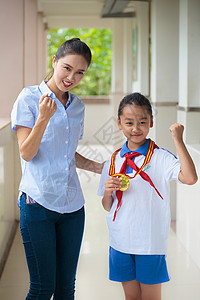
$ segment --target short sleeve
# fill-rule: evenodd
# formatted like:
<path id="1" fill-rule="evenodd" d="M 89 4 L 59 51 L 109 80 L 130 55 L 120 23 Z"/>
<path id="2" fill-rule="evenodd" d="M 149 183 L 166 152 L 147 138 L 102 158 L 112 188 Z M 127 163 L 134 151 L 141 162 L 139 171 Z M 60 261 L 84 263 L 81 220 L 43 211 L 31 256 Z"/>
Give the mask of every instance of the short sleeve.
<path id="1" fill-rule="evenodd" d="M 106 180 L 110 177 L 109 175 L 110 159 L 106 161 L 104 165 L 100 179 L 99 185 L 97 193 L 98 196 L 103 196 L 105 191 L 105 184 Z"/>
<path id="2" fill-rule="evenodd" d="M 16 125 L 23 126 L 31 128 L 33 128 L 35 121 L 35 111 L 33 101 L 33 97 L 32 93 L 27 89 L 29 88 L 24 88 L 19 95 L 17 99 L 14 104 L 11 114 L 11 125 L 13 130 L 16 130 Z"/>
<path id="3" fill-rule="evenodd" d="M 167 180 L 169 181 L 176 180 L 178 181 L 178 177 L 181 169 L 180 165 L 180 161 L 179 160 L 175 155 L 170 152 L 166 150 L 165 151 L 165 175 Z"/>

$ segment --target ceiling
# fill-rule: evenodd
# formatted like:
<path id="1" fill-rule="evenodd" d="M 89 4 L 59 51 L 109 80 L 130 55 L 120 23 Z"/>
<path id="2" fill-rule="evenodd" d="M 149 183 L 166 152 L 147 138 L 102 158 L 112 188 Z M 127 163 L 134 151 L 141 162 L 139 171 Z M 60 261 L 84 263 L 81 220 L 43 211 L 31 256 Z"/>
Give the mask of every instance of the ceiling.
<path id="1" fill-rule="evenodd" d="M 76 26 L 84 25 L 88 22 L 89 26 L 95 23 L 97 19 L 101 20 L 101 24 L 107 22 L 102 20 L 105 19 L 110 20 L 114 18 L 134 17 L 136 12 L 136 7 L 138 2 L 148 2 L 151 0 L 139 0 L 135 1 L 131 0 L 37 0 L 38 6 L 38 11 L 43 13 L 44 18 L 49 27 L 62 27 L 67 21 L 74 25 L 74 22 L 78 22 Z"/>
<path id="2" fill-rule="evenodd" d="M 151 0 L 136 0 L 138 1 L 130 0 L 38 0 L 38 10 L 43 12 L 44 16 L 56 16 L 71 15 L 69 16 L 76 15 L 94 16 L 109 17 L 131 17 L 134 12 L 135 3 L 141 1 L 145 2 L 149 2 Z"/>
<path id="3" fill-rule="evenodd" d="M 104 5 L 105 0 L 38 0 L 38 11 L 44 12 L 43 13 L 44 17 L 51 17 L 68 16 L 73 17 L 71 16 L 76 16 L 76 17 L 80 15 L 83 16 L 99 16 Z"/>

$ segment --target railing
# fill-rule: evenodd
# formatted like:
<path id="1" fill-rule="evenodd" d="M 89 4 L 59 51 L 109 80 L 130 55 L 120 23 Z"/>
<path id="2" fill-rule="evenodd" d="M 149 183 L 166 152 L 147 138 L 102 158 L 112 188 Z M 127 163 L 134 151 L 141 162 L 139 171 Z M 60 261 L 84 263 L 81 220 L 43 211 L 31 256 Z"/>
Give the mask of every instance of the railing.
<path id="1" fill-rule="evenodd" d="M 17 207 L 18 187 L 21 175 L 17 141 L 16 134 L 12 132 L 10 123 L 5 120 L 0 120 L 0 275 L 1 275 L 9 250 L 12 240 L 14 234 L 16 229 L 19 218 L 19 211 Z"/>

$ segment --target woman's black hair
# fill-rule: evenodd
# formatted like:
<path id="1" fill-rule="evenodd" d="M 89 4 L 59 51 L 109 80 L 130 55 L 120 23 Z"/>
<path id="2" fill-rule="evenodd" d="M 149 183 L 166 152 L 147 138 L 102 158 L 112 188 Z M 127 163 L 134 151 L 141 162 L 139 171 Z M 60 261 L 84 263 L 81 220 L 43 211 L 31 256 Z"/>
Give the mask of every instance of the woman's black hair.
<path id="1" fill-rule="evenodd" d="M 69 40 L 66 40 L 58 49 L 56 53 L 55 58 L 56 61 L 63 57 L 64 57 L 67 55 L 73 54 L 77 54 L 83 56 L 88 64 L 88 66 L 90 65 L 92 57 L 91 51 L 89 47 L 82 41 L 78 38 L 73 38 Z"/>
<path id="2" fill-rule="evenodd" d="M 83 56 L 88 64 L 88 68 L 91 62 L 92 58 L 91 50 L 87 45 L 87 44 L 82 41 L 78 38 L 73 38 L 68 40 L 67 40 L 62 44 L 60 46 L 57 50 L 56 54 L 55 55 L 55 60 L 57 61 L 61 58 L 67 56 L 65 55 L 70 55 L 77 54 Z M 45 79 L 46 80 L 50 80 L 53 75 L 54 71 L 54 69 L 52 69 L 47 75 Z"/>
<path id="3" fill-rule="evenodd" d="M 153 116 L 151 103 L 150 102 L 145 96 L 139 93 L 132 93 L 132 94 L 125 96 L 121 101 L 119 105 L 118 112 L 118 117 L 120 120 L 120 117 L 123 113 L 123 109 L 126 105 L 130 105 L 143 106 L 146 108 L 151 117 Z"/>

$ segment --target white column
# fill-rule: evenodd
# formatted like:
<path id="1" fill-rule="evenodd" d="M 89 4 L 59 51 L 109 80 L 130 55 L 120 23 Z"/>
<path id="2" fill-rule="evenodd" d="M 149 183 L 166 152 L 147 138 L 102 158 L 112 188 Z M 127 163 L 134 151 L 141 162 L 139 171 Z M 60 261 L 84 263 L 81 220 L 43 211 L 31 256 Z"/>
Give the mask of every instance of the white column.
<path id="1" fill-rule="evenodd" d="M 174 151 L 174 147 L 168 129 L 170 125 L 176 121 L 176 106 L 178 102 L 178 64 L 179 34 L 179 13 L 178 0 L 171 0 L 167 1 L 163 0 L 152 0 L 151 11 L 151 92 L 150 96 L 155 108 L 154 137 L 157 143 L 173 151 Z"/>
<path id="2" fill-rule="evenodd" d="M 117 118 L 117 112 L 119 103 L 123 97 L 124 93 L 124 64 L 123 66 L 124 58 L 124 54 L 123 50 L 124 48 L 124 44 L 123 46 L 124 41 L 123 32 L 124 34 L 123 25 L 123 19 L 116 19 L 118 20 L 113 20 L 113 24 L 112 43 L 112 48 L 113 52 L 112 57 L 112 75 L 111 90 L 111 94 L 113 110 L 113 116 Z"/>
<path id="3" fill-rule="evenodd" d="M 179 62 L 179 100 L 178 121 L 184 124 L 185 128 L 185 133 L 184 137 L 187 144 L 195 144 L 197 145 L 188 146 L 189 151 L 196 165 L 198 174 L 200 174 L 200 102 L 200 61 L 199 57 L 200 49 L 200 1 L 196 0 L 180 0 L 180 39 Z M 200 226 L 199 209 L 200 211 L 199 199 L 200 181 L 195 186 L 179 185 L 178 187 L 177 200 L 177 235 L 197 265 L 200 267 L 200 259 L 199 255 L 200 249 L 200 239 L 198 234 Z"/>
<path id="4" fill-rule="evenodd" d="M 176 122 L 177 116 L 176 106 L 178 102 L 178 45 L 179 11 L 178 0 L 171 0 L 167 1 L 163 0 L 152 0 L 151 9 L 151 92 L 150 96 L 154 106 L 154 126 L 152 131 L 153 137 L 158 145 L 176 153 L 174 145 L 169 130 L 169 126 L 175 122 Z M 175 183 L 171 183 L 171 209 L 172 219 L 176 220 L 176 187 Z"/>
<path id="5" fill-rule="evenodd" d="M 167 1 L 163 0 L 152 0 L 151 15 L 151 29 L 152 59 L 151 82 L 151 97 L 154 102 L 177 102 L 178 98 L 178 35 L 179 17 L 178 8 L 179 0 L 171 0 Z"/>
<path id="6" fill-rule="evenodd" d="M 180 0 L 180 40 L 179 63 L 179 105 L 178 118 L 185 126 L 185 138 L 186 142 L 191 144 L 195 144 L 200 142 L 199 134 L 200 128 L 200 121 L 199 123 L 200 115 L 200 61 L 199 57 L 200 49 L 200 2 L 197 0 Z"/>
<path id="7" fill-rule="evenodd" d="M 179 61 L 180 65 L 179 70 L 179 79 L 180 77 L 179 86 L 179 99 L 180 97 L 179 105 L 185 107 L 200 107 L 200 83 L 200 61 L 199 57 L 200 49 L 200 11 L 200 2 L 197 0 L 180 0 L 180 46 Z"/>
<path id="8" fill-rule="evenodd" d="M 120 99 L 123 95 L 124 85 L 123 87 L 124 82 L 123 77 L 124 79 L 124 68 L 123 64 L 124 60 L 124 51 L 123 53 L 124 47 L 124 35 L 123 37 L 124 31 L 124 24 L 123 19 L 116 19 L 118 20 L 113 20 L 113 24 L 112 45 L 113 52 L 112 57 L 112 85 L 111 90 L 114 97 L 114 105 L 118 106 L 115 96 L 119 95 Z"/>
<path id="9" fill-rule="evenodd" d="M 124 39 L 123 44 L 123 67 L 124 71 L 123 82 L 123 88 L 124 94 L 128 94 L 132 92 L 132 84 L 133 64 L 133 42 L 132 38 L 133 32 L 133 20 L 132 18 L 126 19 L 124 19 L 123 24 L 124 22 L 123 35 Z"/>
<path id="10" fill-rule="evenodd" d="M 40 83 L 46 77 L 48 68 L 47 65 L 47 33 L 43 19 L 43 15 L 42 13 L 38 13 L 37 18 L 37 36 L 38 44 L 37 42 L 38 47 L 37 52 L 37 67 L 38 65 L 37 72 L 37 82 Z"/>
<path id="11" fill-rule="evenodd" d="M 134 81 L 133 82 L 132 90 L 136 92 L 139 92 L 147 96 L 149 95 L 149 3 L 145 2 L 136 2 L 135 6 L 136 8 L 136 18 L 134 18 L 134 26 L 133 30 L 135 31 L 136 35 L 136 44 L 135 46 L 137 51 L 136 64 L 136 77 Z M 133 33 L 133 31 L 131 36 L 132 38 Z"/>
<path id="12" fill-rule="evenodd" d="M 124 19 L 114 19 L 113 21 L 112 44 L 112 48 L 113 52 L 112 57 L 112 76 L 111 97 L 112 107 L 113 123 L 112 125 L 114 129 L 113 130 L 115 133 L 118 129 L 117 122 L 116 123 L 117 117 L 118 107 L 120 102 L 124 96 L 124 92 L 127 92 L 127 88 L 128 90 L 130 85 L 131 84 L 125 85 L 124 75 L 127 78 L 126 68 L 125 68 L 123 63 L 127 61 L 125 57 L 124 48 L 125 50 L 127 46 L 124 45 L 124 28 L 127 28 L 124 24 Z M 123 137 L 121 133 L 119 132 L 117 141 L 120 141 L 116 143 L 115 137 L 113 134 L 112 143 L 115 149 L 119 148 L 119 146 L 122 146 Z"/>

